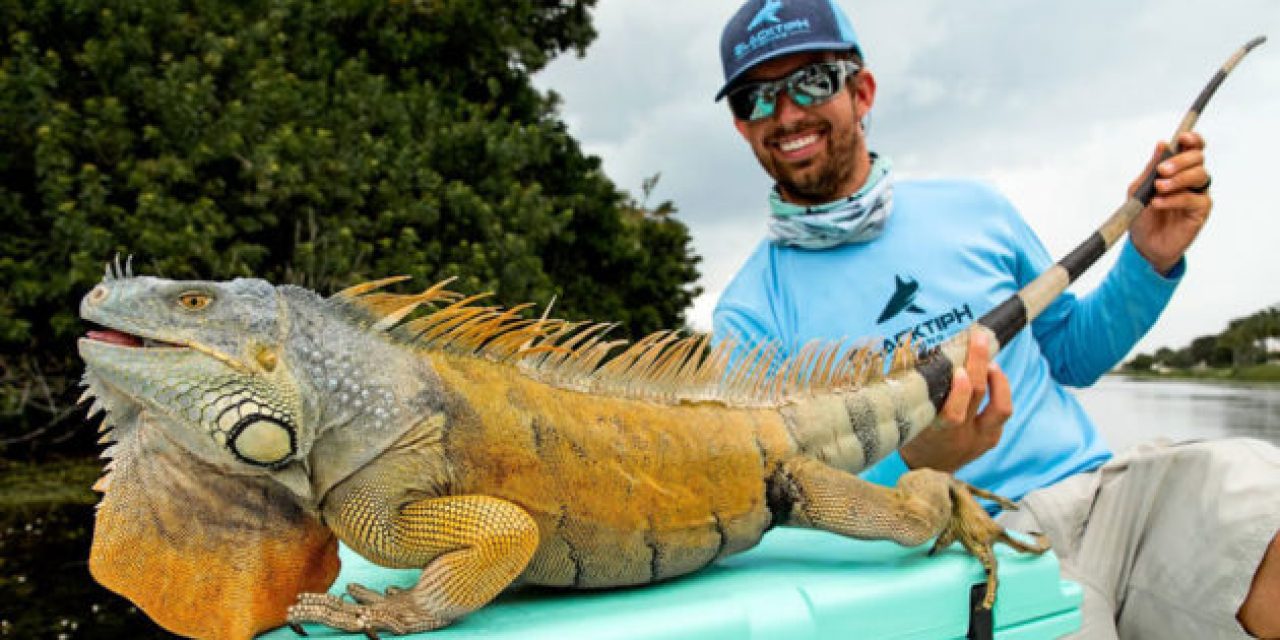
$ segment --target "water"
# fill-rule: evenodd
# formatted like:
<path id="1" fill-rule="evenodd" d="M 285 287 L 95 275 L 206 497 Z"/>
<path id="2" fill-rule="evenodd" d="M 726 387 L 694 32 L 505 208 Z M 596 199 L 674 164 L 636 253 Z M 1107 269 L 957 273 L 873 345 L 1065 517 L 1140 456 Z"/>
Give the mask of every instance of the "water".
<path id="1" fill-rule="evenodd" d="M 86 505 L 48 505 L 0 510 L 0 638 L 20 638 L 69 640 L 77 638 L 112 640 L 144 640 L 176 637 L 161 630 L 127 601 L 96 584 L 89 574 L 87 562 L 94 507 Z"/>
<path id="2" fill-rule="evenodd" d="M 0 638 L 48 638 L 139 639 L 172 637 L 157 628 L 127 602 L 96 585 L 88 574 L 87 559 L 93 507 L 75 505 L 41 507 L 0 513 Z M 1178 440 L 1247 436 L 1263 439 L 1280 445 L 1280 386 L 1254 386 L 1191 382 L 1134 380 L 1108 376 L 1092 388 L 1076 392 L 1110 443 L 1118 451 L 1138 443 L 1161 437 Z"/>
<path id="3" fill-rule="evenodd" d="M 1177 441 L 1231 437 L 1250 437 L 1265 440 L 1280 446 L 1280 386 L 1135 379 L 1116 376 L 1107 376 L 1091 388 L 1075 391 L 1078 397 L 1112 448 L 1118 452 L 1139 443 L 1159 438 Z"/>

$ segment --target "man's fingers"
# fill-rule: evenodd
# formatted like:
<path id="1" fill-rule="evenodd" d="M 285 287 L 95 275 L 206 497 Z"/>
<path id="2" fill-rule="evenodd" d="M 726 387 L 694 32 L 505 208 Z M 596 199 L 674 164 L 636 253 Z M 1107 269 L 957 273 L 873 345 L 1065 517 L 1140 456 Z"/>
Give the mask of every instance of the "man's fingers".
<path id="1" fill-rule="evenodd" d="M 964 366 L 956 368 L 953 373 L 951 389 L 939 413 L 939 418 L 950 424 L 961 424 L 972 421 L 988 391 L 987 384 L 990 361 L 990 349 L 988 336 L 980 331 L 973 331 L 970 335 L 968 352 Z"/>
<path id="2" fill-rule="evenodd" d="M 1179 149 L 1182 151 L 1193 150 L 1203 150 L 1206 146 L 1203 137 L 1198 133 L 1194 131 L 1187 131 L 1178 136 Z"/>
<path id="3" fill-rule="evenodd" d="M 976 416 L 975 423 L 977 427 L 976 434 L 979 446 L 984 451 L 997 445 L 1002 435 L 1004 424 L 1011 415 L 1013 410 L 1010 385 L 1002 370 L 993 362 L 989 370 L 989 385 L 990 395 L 987 405 L 980 414 Z"/>
<path id="4" fill-rule="evenodd" d="M 1152 170 L 1167 147 L 1166 143 L 1160 142 L 1156 146 L 1152 156 L 1148 161 L 1146 165 L 1134 180 L 1129 184 L 1128 194 L 1132 196 L 1145 178 Z"/>
<path id="5" fill-rule="evenodd" d="M 991 404 L 996 405 L 1005 417 L 1012 415 L 1013 407 L 1011 386 L 1008 378 L 999 365 L 993 361 L 989 368 L 991 399 Z"/>
<path id="6" fill-rule="evenodd" d="M 1012 414 L 1013 408 L 1010 385 L 1006 376 L 996 363 L 992 363 L 989 372 L 989 387 L 990 395 L 987 405 L 978 419 L 979 426 L 985 427 L 1002 425 Z"/>
<path id="7" fill-rule="evenodd" d="M 1157 169 L 1159 175 L 1164 178 L 1169 178 L 1197 167 L 1203 167 L 1204 163 L 1204 154 L 1202 150 L 1195 150 L 1183 151 L 1161 162 Z"/>
<path id="8" fill-rule="evenodd" d="M 956 368 L 953 373 L 950 392 L 939 413 L 938 418 L 949 425 L 959 424 L 965 421 L 971 401 L 972 382 L 964 368 Z"/>
<path id="9" fill-rule="evenodd" d="M 1165 178 L 1170 178 L 1183 171 L 1196 166 L 1203 166 L 1204 162 L 1203 150 L 1205 146 L 1204 139 L 1194 132 L 1188 132 L 1178 136 L 1179 152 L 1166 160 L 1160 161 L 1160 156 L 1168 149 L 1168 145 L 1163 142 L 1157 143 L 1152 156 L 1137 177 L 1130 183 L 1128 193 L 1132 195 L 1145 177 L 1154 167 L 1160 177 Z M 1201 176 L 1189 183 L 1180 182 L 1181 188 L 1190 188 L 1202 186 L 1205 178 Z M 1159 180 L 1156 188 L 1160 190 Z"/>
<path id="10" fill-rule="evenodd" d="M 988 366 L 990 359 L 990 348 L 987 335 L 984 331 L 972 330 L 970 336 L 968 353 L 966 359 L 965 368 L 972 385 L 972 394 L 981 396 L 986 394 L 986 383 Z"/>
<path id="11" fill-rule="evenodd" d="M 1197 165 L 1179 172 L 1170 177 L 1157 179 L 1154 183 L 1158 194 L 1163 194 L 1176 193 L 1176 192 L 1201 188 L 1209 181 L 1209 174 L 1203 165 Z"/>
<path id="12" fill-rule="evenodd" d="M 969 349 L 965 367 L 971 386 L 970 397 L 965 420 L 971 419 L 976 414 L 987 392 L 988 366 L 990 362 L 990 348 L 987 333 L 975 330 L 970 334 Z"/>
<path id="13" fill-rule="evenodd" d="M 1206 218 L 1210 209 L 1201 202 L 1210 199 L 1208 195 L 1189 192 L 1182 192 L 1175 195 L 1165 195 L 1154 198 L 1150 204 L 1151 209 L 1162 213 L 1167 212 L 1178 214 L 1187 213 L 1189 218 L 1193 216 Z M 1203 215 L 1197 216 L 1197 212 L 1203 212 Z M 1200 220 L 1202 225 L 1205 220 Z"/>

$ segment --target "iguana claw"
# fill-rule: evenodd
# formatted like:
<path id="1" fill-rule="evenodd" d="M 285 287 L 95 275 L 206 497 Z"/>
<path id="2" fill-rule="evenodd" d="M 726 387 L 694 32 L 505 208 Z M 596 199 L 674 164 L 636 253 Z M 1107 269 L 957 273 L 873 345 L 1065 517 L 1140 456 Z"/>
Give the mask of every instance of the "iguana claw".
<path id="1" fill-rule="evenodd" d="M 379 631 L 387 631 L 397 635 L 427 631 L 445 626 L 449 621 L 425 611 L 409 597 L 407 589 L 389 589 L 385 595 L 361 585 L 348 585 L 348 593 L 356 602 L 349 602 L 336 595 L 324 593 L 306 593 L 299 595 L 297 603 L 288 609 L 288 619 L 290 626 L 304 622 L 315 622 L 351 632 L 360 632 L 372 640 L 380 640 Z"/>
<path id="2" fill-rule="evenodd" d="M 392 595 L 394 587 L 388 588 L 386 595 L 383 594 L 359 584 L 352 583 L 347 586 L 347 592 L 358 604 L 365 605 L 373 605 L 386 600 L 387 596 Z"/>
<path id="3" fill-rule="evenodd" d="M 975 496 L 993 501 L 1003 509 L 1016 510 L 1018 506 L 1003 497 L 952 478 L 950 489 L 952 508 L 951 518 L 937 537 L 929 553 L 933 554 L 957 541 L 982 563 L 987 579 L 987 590 L 981 606 L 985 609 L 991 609 L 995 601 L 998 581 L 996 567 L 997 563 L 993 549 L 995 543 L 1002 542 L 1021 552 L 1039 554 L 1049 549 L 1049 542 L 1042 536 L 1036 535 L 1035 544 L 1027 544 L 1010 536 L 1004 528 L 994 521 L 977 501 Z"/>

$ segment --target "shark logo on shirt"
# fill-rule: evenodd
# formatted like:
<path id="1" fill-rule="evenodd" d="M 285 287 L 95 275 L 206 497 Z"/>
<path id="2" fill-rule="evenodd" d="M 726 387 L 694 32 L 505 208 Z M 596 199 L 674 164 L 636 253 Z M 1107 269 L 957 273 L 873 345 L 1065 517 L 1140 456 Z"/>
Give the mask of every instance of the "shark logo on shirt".
<path id="1" fill-rule="evenodd" d="M 920 284 L 912 278 L 895 275 L 895 290 L 877 320 L 877 324 L 881 324 L 897 316 L 904 311 L 922 315 L 926 311 L 914 303 Z"/>
<path id="2" fill-rule="evenodd" d="M 910 320 L 910 325 L 893 329 L 893 333 L 884 337 L 882 349 L 885 354 L 891 353 L 900 345 L 909 343 L 918 350 L 937 347 L 962 328 L 976 319 L 970 303 L 964 302 L 941 313 L 924 309 L 916 301 L 921 285 L 909 276 L 895 275 L 895 289 L 876 323 L 883 324 L 901 316 L 904 311 L 912 314 L 932 316 L 920 321 Z"/>

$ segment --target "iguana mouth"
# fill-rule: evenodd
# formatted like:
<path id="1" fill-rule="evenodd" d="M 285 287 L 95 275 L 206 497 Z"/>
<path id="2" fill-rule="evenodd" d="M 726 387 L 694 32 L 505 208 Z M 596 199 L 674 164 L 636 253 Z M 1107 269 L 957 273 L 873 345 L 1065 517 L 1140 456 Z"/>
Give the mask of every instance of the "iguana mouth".
<path id="1" fill-rule="evenodd" d="M 82 343 L 93 343 L 110 345 L 114 347 L 128 349 L 142 349 L 155 351 L 158 358 L 162 351 L 173 356 L 195 352 L 212 358 L 235 370 L 246 373 L 250 371 L 248 367 L 234 358 L 216 350 L 193 341 L 189 342 L 174 342 L 126 332 L 108 327 L 101 330 L 91 330 L 81 339 Z"/>
<path id="2" fill-rule="evenodd" d="M 106 329 L 104 330 L 92 330 L 87 332 L 86 339 L 131 348 L 165 348 L 174 349 L 187 348 L 187 345 L 131 334 L 114 329 Z"/>

